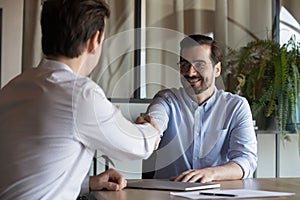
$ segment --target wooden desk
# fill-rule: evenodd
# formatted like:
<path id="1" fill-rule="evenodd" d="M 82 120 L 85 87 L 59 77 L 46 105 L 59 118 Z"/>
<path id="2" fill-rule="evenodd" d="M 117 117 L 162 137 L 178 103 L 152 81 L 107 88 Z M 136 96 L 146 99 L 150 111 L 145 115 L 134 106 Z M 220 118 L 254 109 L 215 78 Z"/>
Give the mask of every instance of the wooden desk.
<path id="1" fill-rule="evenodd" d="M 225 181 L 219 182 L 221 185 L 221 189 L 243 189 L 241 188 L 249 189 L 253 189 L 273 191 L 284 192 L 291 192 L 296 194 L 288 197 L 266 198 L 252 198 L 252 200 L 256 200 L 261 199 L 259 200 L 274 199 L 283 199 L 300 200 L 300 178 L 258 178 L 256 179 L 249 179 L 233 181 Z M 169 191 L 149 190 L 128 189 L 124 189 L 124 190 L 116 192 L 108 191 L 101 191 L 93 193 L 97 200 L 102 200 L 188 200 L 180 197 L 170 196 Z"/>

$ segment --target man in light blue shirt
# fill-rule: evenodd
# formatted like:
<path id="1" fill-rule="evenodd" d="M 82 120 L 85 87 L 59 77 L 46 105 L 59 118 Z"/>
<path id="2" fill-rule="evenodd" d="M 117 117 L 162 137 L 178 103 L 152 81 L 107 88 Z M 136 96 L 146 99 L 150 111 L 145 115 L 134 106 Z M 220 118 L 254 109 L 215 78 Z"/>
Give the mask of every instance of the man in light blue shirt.
<path id="1" fill-rule="evenodd" d="M 219 76 L 221 72 L 221 63 L 222 53 L 216 42 L 212 38 L 201 35 L 192 35 L 182 40 L 180 44 L 180 71 L 183 88 L 175 89 L 169 89 L 158 92 L 149 107 L 147 113 L 153 117 L 158 129 L 163 133 L 159 148 L 155 154 L 155 169 L 154 178 L 168 178 L 175 181 L 192 182 L 207 182 L 219 180 L 233 180 L 251 177 L 257 166 L 257 142 L 253 125 L 251 111 L 248 103 L 245 98 L 221 90 L 217 90 L 215 84 L 215 78 Z M 136 122 L 143 121 L 140 116 Z"/>

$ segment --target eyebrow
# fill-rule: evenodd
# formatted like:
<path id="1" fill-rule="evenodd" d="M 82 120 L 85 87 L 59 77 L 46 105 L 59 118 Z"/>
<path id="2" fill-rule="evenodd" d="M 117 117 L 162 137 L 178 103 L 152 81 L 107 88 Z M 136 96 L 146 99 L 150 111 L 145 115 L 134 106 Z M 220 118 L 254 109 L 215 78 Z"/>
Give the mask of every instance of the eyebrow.
<path id="1" fill-rule="evenodd" d="M 192 62 L 201 62 L 206 63 L 206 61 L 204 60 L 195 60 Z"/>
<path id="2" fill-rule="evenodd" d="M 206 63 L 204 64 L 208 63 L 204 60 L 193 60 L 192 63 L 198 62 L 199 63 Z M 183 61 L 191 63 L 187 60 L 185 59 L 180 60 Z"/>

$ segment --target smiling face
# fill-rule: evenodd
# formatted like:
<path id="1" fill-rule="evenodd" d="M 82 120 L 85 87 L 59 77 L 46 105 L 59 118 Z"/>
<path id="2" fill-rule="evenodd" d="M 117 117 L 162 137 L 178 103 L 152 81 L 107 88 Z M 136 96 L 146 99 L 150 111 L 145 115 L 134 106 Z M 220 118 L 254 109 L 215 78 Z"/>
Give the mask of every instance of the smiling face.
<path id="1" fill-rule="evenodd" d="M 214 90 L 215 86 L 215 78 L 220 75 L 221 68 L 220 63 L 214 65 L 210 59 L 210 55 L 211 49 L 209 45 L 199 45 L 197 46 L 188 47 L 182 49 L 180 72 L 182 76 L 181 77 L 181 81 L 184 87 L 184 88 L 188 89 L 192 88 L 195 94 L 198 95 L 211 96 Z M 191 63 L 190 65 L 187 63 Z"/>

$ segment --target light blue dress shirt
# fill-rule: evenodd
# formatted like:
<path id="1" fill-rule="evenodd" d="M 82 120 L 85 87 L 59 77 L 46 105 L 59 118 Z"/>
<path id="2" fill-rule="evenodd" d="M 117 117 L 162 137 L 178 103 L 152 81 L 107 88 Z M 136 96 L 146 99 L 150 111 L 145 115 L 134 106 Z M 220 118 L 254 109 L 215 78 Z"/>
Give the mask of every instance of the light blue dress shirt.
<path id="1" fill-rule="evenodd" d="M 240 165 L 244 173 L 243 178 L 251 177 L 257 166 L 257 142 L 252 120 L 252 116 L 249 104 L 245 98 L 220 90 L 215 89 L 213 96 L 199 106 L 186 92 L 182 87 L 178 89 L 170 89 L 159 92 L 154 98 L 148 109 L 148 113 L 155 119 L 158 127 L 163 134 L 159 149 L 156 152 L 155 173 L 154 178 L 169 178 L 177 175 L 189 169 L 200 169 L 208 167 L 221 165 L 231 161 Z"/>

